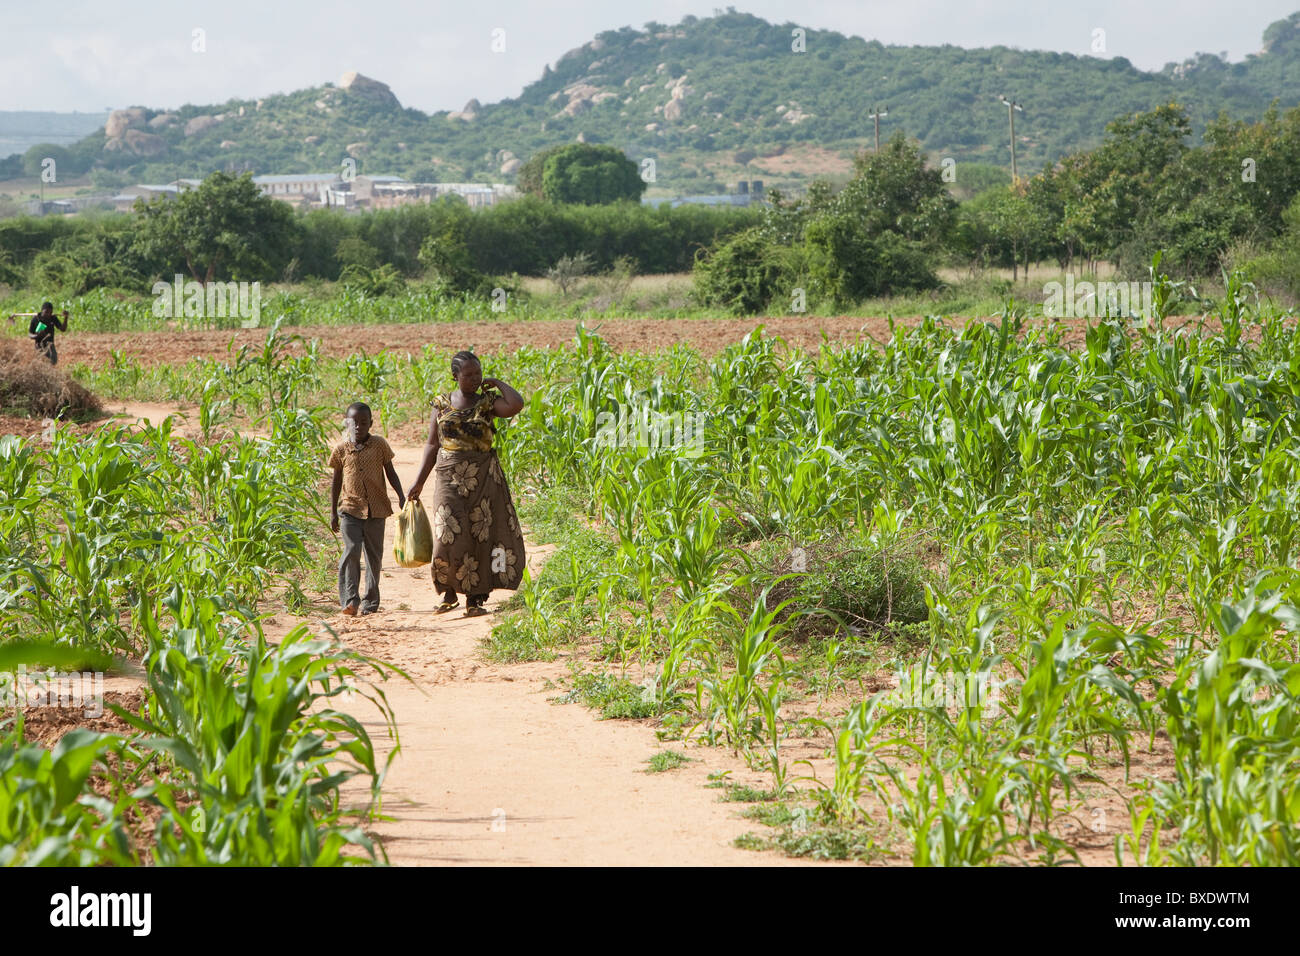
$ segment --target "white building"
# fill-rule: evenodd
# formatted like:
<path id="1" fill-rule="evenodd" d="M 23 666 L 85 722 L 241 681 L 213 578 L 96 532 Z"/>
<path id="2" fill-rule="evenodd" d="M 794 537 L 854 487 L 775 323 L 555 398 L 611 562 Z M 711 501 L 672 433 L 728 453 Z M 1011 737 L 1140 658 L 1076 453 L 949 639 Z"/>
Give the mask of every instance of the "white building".
<path id="1" fill-rule="evenodd" d="M 297 199 L 305 196 L 317 201 L 323 190 L 334 188 L 343 181 L 339 175 L 331 173 L 302 173 L 300 174 L 275 174 L 254 176 L 253 181 L 264 194 L 279 199 Z"/>

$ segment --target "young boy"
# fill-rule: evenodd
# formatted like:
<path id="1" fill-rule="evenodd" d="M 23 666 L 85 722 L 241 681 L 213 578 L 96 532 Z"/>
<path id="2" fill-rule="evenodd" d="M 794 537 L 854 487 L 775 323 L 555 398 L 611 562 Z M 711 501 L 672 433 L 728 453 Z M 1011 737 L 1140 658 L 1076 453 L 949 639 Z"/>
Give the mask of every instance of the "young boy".
<path id="1" fill-rule="evenodd" d="M 38 313 L 16 313 L 9 316 L 10 322 L 19 317 L 30 317 L 29 330 L 29 338 L 33 340 L 36 350 L 53 365 L 57 365 L 57 351 L 54 344 L 54 333 L 56 329 L 61 332 L 66 332 L 69 315 L 67 310 L 62 311 L 62 322 L 54 313 L 53 302 L 45 301 Z"/>
<path id="2" fill-rule="evenodd" d="M 341 528 L 345 548 L 339 565 L 339 593 L 344 615 L 369 614 L 379 609 L 379 583 L 386 518 L 393 513 L 384 481 L 385 476 L 397 495 L 400 509 L 406 502 L 393 464 L 394 452 L 382 437 L 371 435 L 372 413 L 367 404 L 356 402 L 347 408 L 345 423 L 345 440 L 335 447 L 328 463 L 334 472 L 331 494 L 331 529 L 337 533 Z M 366 562 L 366 589 L 363 598 L 358 599 L 361 551 L 364 547 Z"/>

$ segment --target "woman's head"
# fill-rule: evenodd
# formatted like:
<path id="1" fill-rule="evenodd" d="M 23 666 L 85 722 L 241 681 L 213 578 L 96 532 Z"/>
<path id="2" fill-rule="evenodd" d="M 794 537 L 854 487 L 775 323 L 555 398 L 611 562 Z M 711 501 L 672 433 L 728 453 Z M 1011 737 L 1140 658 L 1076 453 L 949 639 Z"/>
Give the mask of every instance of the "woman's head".
<path id="1" fill-rule="evenodd" d="M 482 369 L 478 358 L 471 351 L 460 351 L 451 359 L 451 373 L 463 392 L 470 394 L 476 392 L 482 380 Z"/>

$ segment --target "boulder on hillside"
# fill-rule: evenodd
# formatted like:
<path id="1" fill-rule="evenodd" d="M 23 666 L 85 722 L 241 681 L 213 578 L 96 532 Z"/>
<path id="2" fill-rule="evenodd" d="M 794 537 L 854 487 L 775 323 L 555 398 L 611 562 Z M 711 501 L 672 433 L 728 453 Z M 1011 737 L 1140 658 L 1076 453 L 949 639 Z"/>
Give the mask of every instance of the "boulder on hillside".
<path id="1" fill-rule="evenodd" d="M 350 156 L 354 158 L 358 158 L 369 150 L 368 144 L 363 142 L 358 142 L 349 144 L 345 147 L 345 152 Z"/>
<path id="2" fill-rule="evenodd" d="M 105 133 L 107 138 L 114 139 L 122 137 L 128 129 L 141 127 L 146 124 L 147 111 L 142 108 L 130 108 L 121 110 L 115 110 L 111 112 L 105 126 Z"/>
<path id="3" fill-rule="evenodd" d="M 400 103 L 389 87 L 385 83 L 364 76 L 356 71 L 350 71 L 343 74 L 338 83 L 338 87 L 377 105 L 401 108 Z"/>
<path id="4" fill-rule="evenodd" d="M 523 165 L 523 161 L 517 158 L 512 158 L 503 162 L 500 167 L 500 171 L 502 175 L 511 175 L 516 174 Z"/>
<path id="5" fill-rule="evenodd" d="M 174 113 L 161 113 L 154 117 L 148 121 L 148 126 L 154 130 L 166 128 L 178 122 L 179 116 Z"/>
<path id="6" fill-rule="evenodd" d="M 184 136 L 189 137 L 198 134 L 218 124 L 221 121 L 212 115 L 199 115 L 189 120 L 184 129 Z"/>
<path id="7" fill-rule="evenodd" d="M 166 141 L 159 135 L 136 129 L 128 129 L 122 139 L 127 148 L 136 155 L 152 157 L 166 152 L 167 148 Z"/>
<path id="8" fill-rule="evenodd" d="M 463 109 L 459 111 L 452 111 L 448 113 L 448 119 L 459 119 L 467 122 L 475 120 L 478 116 L 482 108 L 480 102 L 475 98 L 471 98 L 467 103 Z"/>

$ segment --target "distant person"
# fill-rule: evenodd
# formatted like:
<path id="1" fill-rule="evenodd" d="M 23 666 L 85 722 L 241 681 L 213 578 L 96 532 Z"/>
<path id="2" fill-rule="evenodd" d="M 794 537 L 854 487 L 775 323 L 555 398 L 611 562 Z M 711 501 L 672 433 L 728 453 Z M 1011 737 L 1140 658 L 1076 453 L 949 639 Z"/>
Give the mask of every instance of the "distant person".
<path id="1" fill-rule="evenodd" d="M 486 615 L 485 605 L 492 588 L 515 590 L 521 583 L 525 557 L 522 532 L 494 443 L 494 419 L 513 417 L 524 408 L 524 399 L 514 388 L 495 378 L 483 378 L 480 362 L 472 352 L 461 351 L 451 360 L 451 373 L 459 388 L 434 399 L 430 430 L 419 472 L 407 495 L 418 501 L 431 470 L 435 475 L 434 503 L 429 510 L 434 536 L 432 567 L 433 583 L 444 599 L 435 611 L 442 614 L 458 607 L 457 591 L 466 594 L 465 616 Z"/>
<path id="2" fill-rule="evenodd" d="M 54 342 L 54 333 L 56 329 L 61 332 L 67 332 L 69 314 L 67 310 L 62 311 L 62 320 L 54 314 L 54 305 L 46 300 L 38 313 L 13 313 L 9 318 L 11 322 L 18 317 L 30 317 L 29 330 L 29 337 L 33 340 L 36 350 L 40 353 L 53 365 L 57 365 L 57 352 Z"/>
<path id="3" fill-rule="evenodd" d="M 382 437 L 371 435 L 372 414 L 368 405 L 357 401 L 348 407 L 345 420 L 345 440 L 334 448 L 328 464 L 334 471 L 331 493 L 331 529 L 338 534 L 341 528 L 344 546 L 338 572 L 339 594 L 343 615 L 369 614 L 378 610 L 380 601 L 379 583 L 384 542 L 384 523 L 393 511 L 384 483 L 385 477 L 397 494 L 400 509 L 406 502 L 393 464 L 394 452 Z M 366 586 L 364 595 L 359 595 L 361 552 L 365 550 Z"/>

